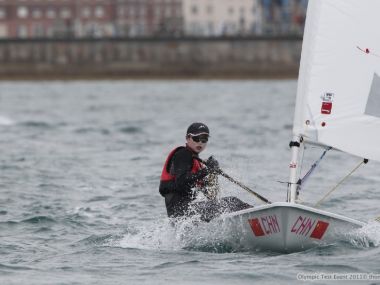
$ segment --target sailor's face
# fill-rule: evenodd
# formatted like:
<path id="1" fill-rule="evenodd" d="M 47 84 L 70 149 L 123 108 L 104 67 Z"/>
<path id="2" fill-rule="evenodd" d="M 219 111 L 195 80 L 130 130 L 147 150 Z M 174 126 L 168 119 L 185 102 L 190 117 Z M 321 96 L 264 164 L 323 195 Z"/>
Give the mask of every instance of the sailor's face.
<path id="1" fill-rule="evenodd" d="M 198 154 L 204 150 L 206 148 L 208 140 L 208 135 L 201 135 L 197 136 L 187 136 L 186 138 L 187 146 L 193 151 Z"/>

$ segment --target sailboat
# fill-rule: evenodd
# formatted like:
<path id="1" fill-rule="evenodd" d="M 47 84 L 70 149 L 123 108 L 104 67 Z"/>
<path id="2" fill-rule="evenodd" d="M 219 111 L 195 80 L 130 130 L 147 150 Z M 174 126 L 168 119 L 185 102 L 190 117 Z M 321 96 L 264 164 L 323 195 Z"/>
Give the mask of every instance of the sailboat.
<path id="1" fill-rule="evenodd" d="M 339 235 L 364 226 L 365 222 L 298 203 L 298 192 L 302 186 L 300 154 L 308 143 L 327 149 L 339 150 L 349 155 L 360 157 L 363 161 L 372 160 L 380 161 L 380 33 L 379 0 L 309 0 L 305 28 L 298 83 L 291 149 L 290 175 L 286 202 L 277 202 L 225 215 L 219 218 L 219 222 L 232 231 L 239 234 L 240 242 L 254 248 L 282 252 L 302 251 L 321 244 L 334 243 Z"/>

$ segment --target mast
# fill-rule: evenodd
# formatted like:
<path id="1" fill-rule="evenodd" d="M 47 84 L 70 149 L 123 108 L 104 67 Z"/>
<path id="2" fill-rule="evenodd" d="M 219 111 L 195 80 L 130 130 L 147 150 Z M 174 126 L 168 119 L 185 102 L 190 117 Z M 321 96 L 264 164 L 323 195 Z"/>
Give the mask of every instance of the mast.
<path id="1" fill-rule="evenodd" d="M 290 175 L 288 185 L 287 202 L 294 203 L 296 202 L 297 196 L 297 188 L 299 187 L 298 183 L 300 174 L 299 155 L 304 146 L 302 142 L 302 137 L 299 135 L 294 135 L 292 140 L 289 145 L 291 149 L 291 160 L 289 165 Z"/>

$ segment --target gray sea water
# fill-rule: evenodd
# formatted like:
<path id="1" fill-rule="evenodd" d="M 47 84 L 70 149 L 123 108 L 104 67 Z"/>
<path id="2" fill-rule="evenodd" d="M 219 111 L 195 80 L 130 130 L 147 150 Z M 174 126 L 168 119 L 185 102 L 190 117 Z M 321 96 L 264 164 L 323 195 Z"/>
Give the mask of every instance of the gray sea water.
<path id="1" fill-rule="evenodd" d="M 297 81 L 94 81 L 58 82 L 0 82 L 0 284 L 290 284 L 297 283 L 297 274 L 348 273 L 380 273 L 380 226 L 372 220 L 379 215 L 380 184 L 379 163 L 371 162 L 357 170 L 320 208 L 368 222 L 367 226 L 344 239 L 303 252 L 288 254 L 247 250 L 220 243 L 216 233 L 187 228 L 185 232 L 174 231 L 167 219 L 163 200 L 158 191 L 159 178 L 164 160 L 171 149 L 184 143 L 186 127 L 194 121 L 201 121 L 209 125 L 212 137 L 202 158 L 214 155 L 227 173 L 273 201 L 284 201 L 286 197 L 286 185 L 277 181 L 287 181 L 290 153 L 288 145 L 290 141 Z M 361 160 L 342 153 L 330 152 L 300 194 L 305 204 L 313 205 Z M 234 195 L 249 203 L 260 204 L 253 196 L 221 178 L 222 195 Z M 304 172 L 321 153 L 320 149 L 308 147 L 304 159 Z M 342 283 L 359 284 L 379 284 L 380 280 L 370 281 L 349 280 Z M 340 281 L 320 280 L 313 284 L 340 284 Z"/>

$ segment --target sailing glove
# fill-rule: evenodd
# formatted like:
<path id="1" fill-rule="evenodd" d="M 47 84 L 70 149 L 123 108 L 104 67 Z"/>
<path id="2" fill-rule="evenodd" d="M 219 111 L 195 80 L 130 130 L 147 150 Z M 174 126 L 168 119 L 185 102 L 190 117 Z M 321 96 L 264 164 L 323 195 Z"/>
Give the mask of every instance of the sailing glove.
<path id="1" fill-rule="evenodd" d="M 211 174 L 212 173 L 219 173 L 220 171 L 219 164 L 217 160 L 212 156 L 210 156 L 206 162 L 206 166 L 207 166 Z"/>

